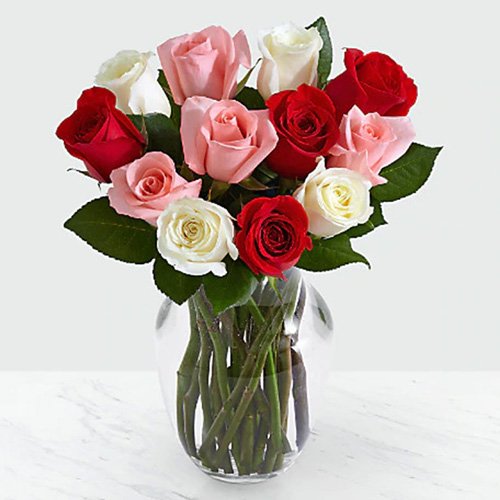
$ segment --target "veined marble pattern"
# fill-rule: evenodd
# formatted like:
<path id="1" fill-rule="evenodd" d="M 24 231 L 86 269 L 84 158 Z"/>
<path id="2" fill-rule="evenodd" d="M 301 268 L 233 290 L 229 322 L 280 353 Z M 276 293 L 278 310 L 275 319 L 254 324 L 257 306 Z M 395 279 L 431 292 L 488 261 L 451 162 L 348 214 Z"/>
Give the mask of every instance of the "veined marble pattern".
<path id="1" fill-rule="evenodd" d="M 230 485 L 217 482 L 198 471 L 181 450 L 163 408 L 158 381 L 155 373 L 0 373 L 0 500 L 174 500 L 189 499 L 330 500 L 500 500 L 500 372 L 472 373 L 341 372 L 334 374 L 325 389 L 326 408 L 314 435 L 294 467 L 282 476 L 257 485 Z"/>

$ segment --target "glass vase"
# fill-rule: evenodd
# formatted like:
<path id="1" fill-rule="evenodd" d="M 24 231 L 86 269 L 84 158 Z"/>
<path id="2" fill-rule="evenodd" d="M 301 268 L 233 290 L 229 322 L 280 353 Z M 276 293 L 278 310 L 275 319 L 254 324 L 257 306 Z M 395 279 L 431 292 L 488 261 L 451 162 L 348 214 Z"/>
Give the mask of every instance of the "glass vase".
<path id="1" fill-rule="evenodd" d="M 286 273 L 286 279 L 267 279 L 261 280 L 248 300 L 217 314 L 202 288 L 181 307 L 166 299 L 160 309 L 157 320 L 157 349 L 161 388 L 168 413 L 184 449 L 198 467 L 210 476 L 229 482 L 258 482 L 283 472 L 292 465 L 307 442 L 328 373 L 333 326 L 330 311 L 320 294 L 304 280 L 300 271 L 293 269 Z"/>

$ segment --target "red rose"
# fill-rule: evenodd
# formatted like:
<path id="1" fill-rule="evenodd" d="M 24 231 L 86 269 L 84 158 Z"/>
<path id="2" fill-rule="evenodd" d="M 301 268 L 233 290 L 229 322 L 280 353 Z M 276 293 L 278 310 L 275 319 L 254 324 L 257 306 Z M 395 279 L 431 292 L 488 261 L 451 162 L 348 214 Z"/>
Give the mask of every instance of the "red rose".
<path id="1" fill-rule="evenodd" d="M 337 140 L 339 135 L 339 130 L 335 115 L 336 111 L 326 93 L 318 88 L 303 84 L 296 90 L 283 91 L 273 95 L 265 102 L 270 111 L 270 118 L 279 136 L 279 141 L 277 146 L 267 159 L 267 165 L 281 176 L 291 178 L 305 178 L 316 166 L 318 157 L 326 155 Z"/>
<path id="2" fill-rule="evenodd" d="M 337 110 L 337 119 L 340 123 L 343 116 L 356 104 L 364 113 L 376 112 L 386 116 L 406 116 L 417 99 L 417 88 L 412 79 L 407 76 L 402 67 L 387 55 L 377 52 L 372 52 L 364 55 L 362 51 L 357 49 L 346 49 L 344 60 L 346 71 L 335 78 L 326 86 L 325 90 L 332 100 Z"/>
<path id="3" fill-rule="evenodd" d="M 103 88 L 94 87 L 83 92 L 77 102 L 77 110 L 60 124 L 56 132 L 57 137 L 64 141 L 64 145 L 70 154 L 79 159 L 83 160 L 91 176 L 102 182 L 110 182 L 110 173 L 115 169 L 129 163 L 143 155 L 145 143 L 144 138 L 125 114 L 115 108 L 116 98 L 114 94 L 108 90 Z"/>
<path id="4" fill-rule="evenodd" d="M 271 198 L 262 197 L 254 199 L 244 206 L 237 218 L 237 222 L 241 229 L 236 235 L 235 242 L 238 248 L 240 257 L 254 273 L 284 278 L 283 272 L 296 264 L 300 258 L 304 249 L 312 250 L 312 242 L 307 233 L 308 227 L 308 217 L 302 205 L 291 196 L 279 196 Z"/>

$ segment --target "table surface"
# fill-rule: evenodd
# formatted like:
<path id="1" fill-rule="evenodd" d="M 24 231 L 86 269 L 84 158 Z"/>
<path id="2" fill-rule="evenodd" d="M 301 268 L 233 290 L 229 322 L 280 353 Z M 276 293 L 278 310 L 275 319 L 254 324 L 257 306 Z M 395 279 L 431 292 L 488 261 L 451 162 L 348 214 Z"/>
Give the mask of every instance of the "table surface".
<path id="1" fill-rule="evenodd" d="M 156 375 L 150 372 L 90 373 L 0 373 L 0 500 L 50 500 L 83 499 L 100 500 L 257 499 L 420 500 L 500 500 L 500 372 L 479 373 L 337 372 L 325 388 L 326 408 L 309 443 L 295 465 L 280 477 L 255 485 L 231 485 L 218 482 L 199 472 L 185 456 L 165 414 Z"/>

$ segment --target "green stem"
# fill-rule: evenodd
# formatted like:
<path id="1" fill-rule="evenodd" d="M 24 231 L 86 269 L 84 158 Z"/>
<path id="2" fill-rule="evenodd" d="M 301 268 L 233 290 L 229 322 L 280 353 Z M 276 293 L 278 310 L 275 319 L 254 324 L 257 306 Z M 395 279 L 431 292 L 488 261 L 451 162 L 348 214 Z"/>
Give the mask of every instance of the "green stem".
<path id="1" fill-rule="evenodd" d="M 209 309 L 206 299 L 198 292 L 195 297 L 197 309 L 197 318 L 200 332 L 204 335 L 209 335 L 213 347 L 215 371 L 215 378 L 219 389 L 221 401 L 226 401 L 230 394 L 226 360 L 226 346 L 221 334 L 215 323 L 215 318 Z M 208 449 L 205 454 L 200 456 L 204 463 L 211 463 L 211 468 L 218 467 L 220 462 L 214 463 L 211 459 L 214 451 L 210 441 L 207 436 L 212 423 L 212 417 L 210 414 L 209 425 L 204 426 L 204 440 Z M 229 453 L 226 451 L 222 465 L 226 472 L 232 471 Z M 215 436 L 211 439 L 214 443 Z"/>
<path id="2" fill-rule="evenodd" d="M 219 451 L 228 445 L 231 439 L 240 423 L 246 409 L 257 387 L 265 360 L 268 345 L 272 342 L 274 335 L 273 329 L 281 322 L 281 318 L 277 314 L 273 319 L 270 326 L 264 325 L 261 329 L 251 347 L 242 369 L 241 374 L 237 381 L 233 390 L 227 400 L 223 402 L 223 406 L 215 418 L 205 440 L 200 449 L 200 455 L 206 453 L 207 449 L 207 441 L 219 433 L 224 422 L 227 421 L 229 413 L 238 400 L 240 401 L 234 417 L 231 422 L 230 429 L 228 429 L 223 441 L 219 445 Z"/>
<path id="3" fill-rule="evenodd" d="M 265 415 L 261 415 L 257 435 L 254 452 L 253 469 L 256 473 L 260 469 L 265 457 L 265 449 L 268 436 L 269 432 L 269 418 Z"/>
<path id="4" fill-rule="evenodd" d="M 216 369 L 217 377 L 222 400 L 224 401 L 228 399 L 230 393 L 227 370 L 226 357 L 226 347 L 222 338 L 221 333 L 215 324 L 215 319 L 211 313 L 205 300 L 199 293 L 196 299 L 196 304 L 207 329 L 213 345 Z"/>
<path id="5" fill-rule="evenodd" d="M 279 392 L 276 368 L 274 357 L 274 352 L 271 345 L 269 346 L 266 361 L 265 374 L 267 391 L 271 409 L 271 441 L 275 450 L 279 451 L 282 447 L 282 438 L 281 418 Z"/>
<path id="6" fill-rule="evenodd" d="M 215 359 L 213 356 L 212 359 L 210 388 L 210 392 L 212 407 L 212 416 L 218 414 L 218 413 L 222 407 L 222 402 L 221 398 L 216 374 Z M 208 453 L 208 464 L 210 464 L 209 468 L 216 471 L 219 469 L 212 465 L 213 454 L 215 451 L 215 446 L 209 447 Z M 226 473 L 233 473 L 231 462 L 229 456 L 227 456 L 223 464 L 223 468 Z"/>
<path id="7" fill-rule="evenodd" d="M 198 381 L 199 365 L 198 362 L 193 372 L 191 384 L 188 390 L 184 396 L 184 416 L 185 429 L 184 429 L 188 454 L 189 453 L 192 457 L 198 457 L 196 448 L 194 427 L 195 421 L 195 411 L 199 395 L 199 385 Z"/>
<path id="8" fill-rule="evenodd" d="M 276 334 L 276 329 L 281 323 L 282 317 L 276 313 L 269 327 L 264 326 L 261 332 L 253 343 L 239 379 L 230 397 L 215 420 L 208 435 L 210 435 L 210 431 L 216 432 L 221 423 L 226 419 L 226 415 L 240 396 L 241 398 L 236 410 L 224 437 L 220 443 L 214 459 L 216 464 L 220 462 L 229 444 L 233 438 L 242 420 L 259 384 L 261 375 L 263 370 L 267 354 L 268 347 L 273 341 Z M 205 442 L 200 449 L 200 454 L 205 451 Z"/>
<path id="9" fill-rule="evenodd" d="M 246 475 L 252 472 L 253 455 L 255 434 L 255 417 L 252 406 L 251 404 L 242 424 L 241 437 L 241 442 L 240 461 L 241 469 L 239 468 L 240 475 Z"/>
<path id="10" fill-rule="evenodd" d="M 291 337 L 284 335 L 279 339 L 278 358 L 278 374 L 279 392 L 281 416 L 281 426 L 286 432 L 288 417 L 288 407 L 289 399 L 292 388 L 292 369 L 291 346 Z"/>
<path id="11" fill-rule="evenodd" d="M 212 419 L 211 397 L 209 387 L 209 376 L 211 352 L 212 351 L 209 339 L 206 330 L 201 323 L 198 313 L 197 315 L 198 323 L 200 326 L 199 330 L 201 343 L 199 377 L 199 385 L 201 400 L 203 415 L 203 438 L 206 434 L 211 425 Z"/>
<path id="12" fill-rule="evenodd" d="M 308 397 L 307 390 L 306 371 L 301 354 L 295 350 L 291 350 L 292 354 L 293 389 L 294 405 L 296 425 L 296 443 L 299 450 L 303 447 L 309 435 L 310 430 L 309 423 Z"/>
<path id="13" fill-rule="evenodd" d="M 187 450 L 185 417 L 184 412 L 184 398 L 190 387 L 193 374 L 198 359 L 200 348 L 200 340 L 198 331 L 196 327 L 196 313 L 193 302 L 189 300 L 190 332 L 190 336 L 186 350 L 177 373 L 177 394 L 176 415 L 178 434 L 184 448 Z"/>
<path id="14" fill-rule="evenodd" d="M 279 392 L 275 358 L 275 352 L 271 344 L 268 349 L 264 374 L 265 374 L 265 388 L 269 399 L 271 410 L 271 417 L 270 434 L 267 443 L 266 455 L 262 469 L 263 473 L 268 473 L 273 470 L 275 463 L 279 456 L 283 454 L 281 418 Z"/>

